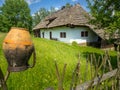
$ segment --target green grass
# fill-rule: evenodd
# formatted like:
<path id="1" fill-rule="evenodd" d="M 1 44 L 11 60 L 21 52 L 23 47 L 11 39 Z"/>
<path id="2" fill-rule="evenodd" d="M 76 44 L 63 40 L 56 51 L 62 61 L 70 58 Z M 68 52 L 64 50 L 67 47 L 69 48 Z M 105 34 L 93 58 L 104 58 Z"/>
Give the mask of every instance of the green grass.
<path id="1" fill-rule="evenodd" d="M 33 38 L 32 37 L 35 46 L 37 57 L 37 59 L 35 67 L 31 69 L 26 70 L 26 71 L 11 73 L 7 81 L 8 89 L 9 90 L 44 90 L 45 88 L 53 86 L 55 89 L 56 90 L 57 88 L 58 83 L 56 75 L 55 65 L 55 61 L 57 62 L 59 70 L 62 74 L 62 70 L 65 63 L 67 64 L 67 65 L 64 82 L 64 88 L 65 90 L 69 90 L 70 85 L 72 78 L 72 74 L 75 67 L 78 61 L 78 57 L 80 54 L 80 71 L 81 75 L 80 82 L 84 81 L 84 75 L 85 67 L 86 63 L 86 54 L 89 53 L 95 53 L 98 55 L 100 55 L 104 53 L 104 51 L 94 48 L 90 47 L 86 47 L 74 45 L 69 45 L 61 42 L 48 40 L 47 39 Z M 7 69 L 7 63 L 4 57 L 2 50 L 2 43 L 4 38 L 6 34 L 2 33 L 0 33 L 0 66 L 1 68 L 5 75 L 5 73 Z M 110 52 L 111 56 L 112 57 L 116 57 L 116 53 L 114 52 Z M 87 77 L 85 77 L 89 79 L 90 78 L 89 71 Z M 31 56 L 30 63 L 31 65 L 32 63 L 32 58 Z"/>

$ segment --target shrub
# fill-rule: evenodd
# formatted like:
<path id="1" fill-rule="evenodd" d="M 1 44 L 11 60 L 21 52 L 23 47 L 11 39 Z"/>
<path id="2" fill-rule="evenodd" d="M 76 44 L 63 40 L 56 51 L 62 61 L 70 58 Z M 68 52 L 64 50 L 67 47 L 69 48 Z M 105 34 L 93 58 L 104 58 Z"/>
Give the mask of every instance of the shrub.
<path id="1" fill-rule="evenodd" d="M 73 41 L 72 44 L 73 46 L 77 46 L 79 44 L 75 41 Z"/>

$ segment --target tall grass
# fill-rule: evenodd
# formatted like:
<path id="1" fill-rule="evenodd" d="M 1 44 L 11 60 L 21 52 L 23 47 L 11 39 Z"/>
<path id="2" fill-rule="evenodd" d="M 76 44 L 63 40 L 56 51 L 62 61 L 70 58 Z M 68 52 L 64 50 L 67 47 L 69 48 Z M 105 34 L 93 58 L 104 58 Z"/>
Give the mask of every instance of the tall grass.
<path id="1" fill-rule="evenodd" d="M 65 63 L 67 64 L 67 68 L 65 73 L 64 84 L 64 88 L 65 90 L 69 90 L 70 85 L 72 78 L 72 74 L 78 61 L 78 57 L 80 54 L 80 72 L 82 76 L 80 76 L 80 82 L 82 82 L 84 80 L 84 73 L 86 64 L 86 54 L 91 52 L 96 53 L 100 55 L 104 53 L 104 51 L 95 48 L 89 47 L 82 47 L 75 45 L 70 45 L 60 42 L 48 40 L 47 39 L 33 38 L 33 41 L 35 46 L 37 57 L 37 59 L 35 67 L 31 69 L 26 70 L 26 71 L 11 73 L 7 81 L 8 89 L 9 90 L 43 90 L 47 87 L 49 87 L 53 86 L 55 89 L 56 90 L 57 88 L 58 83 L 56 75 L 55 65 L 55 61 L 57 62 L 59 70 L 61 72 Z M 5 34 L 3 35 L 4 34 L 0 35 L 0 65 L 5 75 L 5 73 L 7 69 L 7 64 L 2 51 L 2 43 L 3 39 L 5 36 Z M 89 79 L 90 74 L 89 71 L 87 77 L 85 77 Z M 32 56 L 29 63 L 32 64 Z M 113 57 L 115 55 L 113 51 L 112 53 Z"/>

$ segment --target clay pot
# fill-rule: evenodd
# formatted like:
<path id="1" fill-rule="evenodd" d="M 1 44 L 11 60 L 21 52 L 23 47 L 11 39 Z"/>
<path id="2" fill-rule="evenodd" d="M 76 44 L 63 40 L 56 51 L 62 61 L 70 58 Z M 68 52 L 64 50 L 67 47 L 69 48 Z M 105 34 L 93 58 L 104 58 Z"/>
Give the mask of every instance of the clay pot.
<path id="1" fill-rule="evenodd" d="M 8 71 L 20 71 L 28 69 L 29 67 L 33 67 L 35 64 L 35 51 L 34 46 L 29 33 L 27 29 L 23 28 L 12 27 L 11 29 L 5 38 L 3 42 L 3 50 L 8 63 Z M 32 54 L 32 52 L 34 56 L 33 65 L 31 66 L 29 66 L 28 62 L 30 57 Z"/>

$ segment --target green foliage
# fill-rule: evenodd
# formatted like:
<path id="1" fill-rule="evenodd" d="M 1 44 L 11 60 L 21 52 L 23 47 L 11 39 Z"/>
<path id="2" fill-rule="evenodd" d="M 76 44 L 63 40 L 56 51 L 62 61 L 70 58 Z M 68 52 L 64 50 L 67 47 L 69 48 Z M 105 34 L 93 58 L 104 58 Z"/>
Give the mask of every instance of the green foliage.
<path id="1" fill-rule="evenodd" d="M 61 7 L 61 9 L 68 8 L 70 8 L 72 5 L 70 3 L 66 3 L 66 5 Z"/>
<path id="2" fill-rule="evenodd" d="M 104 28 L 109 31 L 110 34 L 114 34 L 114 33 L 118 28 L 119 30 L 119 25 L 120 21 L 119 18 L 120 20 L 120 15 L 119 13 L 120 9 L 119 5 L 120 7 L 120 0 L 114 0 L 116 1 L 111 0 L 107 1 L 105 0 L 85 0 L 88 2 L 88 6 L 90 10 L 91 15 L 94 17 L 92 21 L 91 19 L 91 23 L 94 24 L 99 28 Z"/>
<path id="3" fill-rule="evenodd" d="M 65 7 L 68 8 L 72 6 L 70 3 L 66 3 Z"/>
<path id="4" fill-rule="evenodd" d="M 0 31 L 7 32 L 8 32 L 11 27 L 17 27 L 28 28 L 26 29 L 30 30 L 32 29 L 31 25 L 32 27 L 32 18 L 30 14 L 30 10 L 27 3 L 26 4 L 25 0 L 5 0 L 5 2 L 1 8 L 0 9 L 0 21 L 1 19 L 0 26 Z"/>
<path id="5" fill-rule="evenodd" d="M 72 79 L 72 74 L 78 62 L 78 57 L 80 54 L 80 78 L 79 83 L 84 82 L 84 79 L 88 80 L 90 78 L 89 65 L 88 67 L 88 71 L 86 77 L 85 77 L 86 63 L 86 54 L 89 53 L 95 53 L 98 55 L 100 55 L 104 53 L 104 51 L 94 48 L 90 47 L 76 46 L 70 45 L 60 42 L 58 42 L 50 40 L 37 38 L 33 38 L 33 41 L 35 46 L 37 57 L 37 59 L 35 67 L 22 72 L 11 73 L 10 76 L 7 81 L 8 89 L 9 90 L 43 90 L 48 87 L 52 86 L 57 90 L 58 83 L 56 73 L 54 60 L 55 61 L 57 62 L 60 73 L 62 73 L 62 70 L 65 63 L 67 64 L 64 81 L 64 88 L 65 90 L 69 90 Z M 2 50 L 2 46 L 3 38 L 4 38 L 6 34 L 2 33 L 0 33 L 0 66 L 5 75 L 7 68 L 7 63 L 3 54 Z M 116 56 L 115 52 L 111 52 L 113 53 L 110 53 L 112 57 Z M 29 63 L 32 64 L 32 56 Z"/>
<path id="6" fill-rule="evenodd" d="M 41 8 L 35 13 L 34 14 L 32 17 L 33 19 L 33 27 L 35 27 L 38 23 L 42 22 L 40 21 L 42 20 L 47 16 L 57 11 L 56 10 L 54 7 L 51 7 L 50 10 L 44 9 L 46 8 Z M 72 6 L 71 4 L 67 3 L 66 4 L 66 5 L 61 8 L 68 8 Z"/>
<path id="7" fill-rule="evenodd" d="M 111 23 L 109 25 L 107 29 L 108 30 L 110 34 L 117 33 L 115 34 L 120 34 L 120 26 L 119 28 L 120 22 L 120 11 L 119 11 L 115 13 L 114 17 L 114 21 Z"/>
<path id="8" fill-rule="evenodd" d="M 51 13 L 50 12 L 44 8 L 40 8 L 40 10 L 35 13 L 32 18 L 33 18 L 33 27 L 36 25 L 47 16 Z"/>
<path id="9" fill-rule="evenodd" d="M 56 11 L 55 7 L 51 7 L 49 11 L 49 14 L 51 14 L 55 12 L 56 12 Z"/>
<path id="10" fill-rule="evenodd" d="M 41 20 L 42 20 L 47 16 L 55 12 L 56 11 L 54 7 L 51 7 L 50 10 L 46 10 L 45 8 L 40 8 L 39 11 L 38 11 L 35 13 L 34 14 L 32 18 L 33 18 L 33 27 L 37 25 L 37 24 L 41 22 Z"/>
<path id="11" fill-rule="evenodd" d="M 73 41 L 72 44 L 73 46 L 77 46 L 78 45 L 77 42 Z"/>

